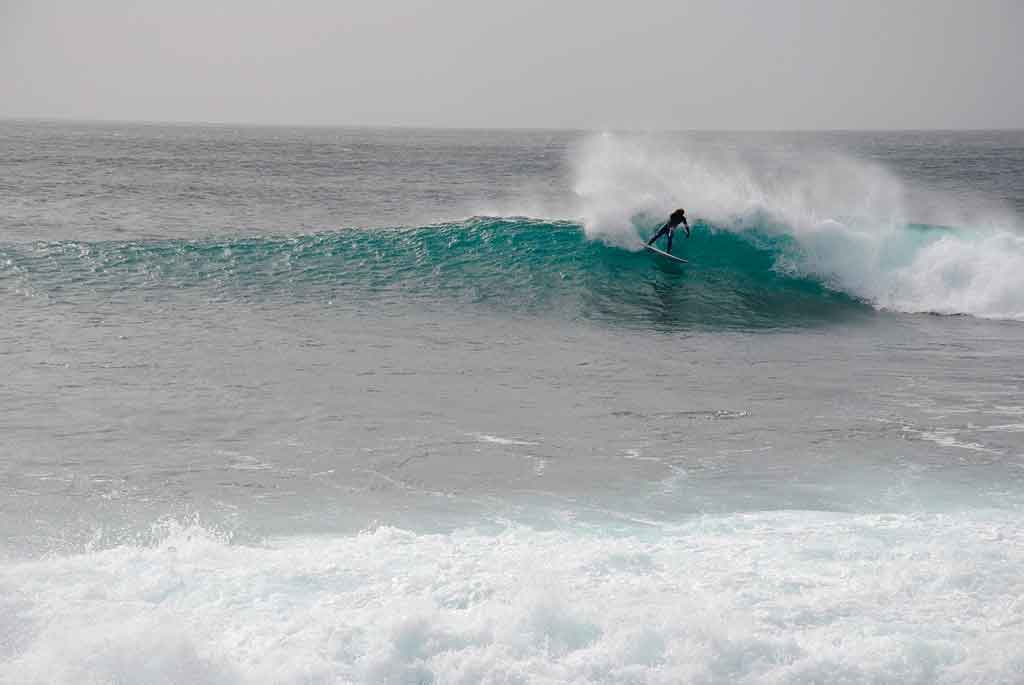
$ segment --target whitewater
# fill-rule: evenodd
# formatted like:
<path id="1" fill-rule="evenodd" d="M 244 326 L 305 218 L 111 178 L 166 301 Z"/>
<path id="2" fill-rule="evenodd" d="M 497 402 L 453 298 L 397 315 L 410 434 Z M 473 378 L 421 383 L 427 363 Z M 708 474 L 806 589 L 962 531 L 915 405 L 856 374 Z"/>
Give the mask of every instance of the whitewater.
<path id="1" fill-rule="evenodd" d="M 249 128 L 7 121 L 0 131 L 0 683 L 1016 683 L 1024 680 L 1024 373 L 1019 362 L 1024 335 L 1024 134 L 1017 132 L 658 133 Z M 689 265 L 664 264 L 639 246 L 675 207 L 686 207 L 694 235 L 674 241 Z"/>

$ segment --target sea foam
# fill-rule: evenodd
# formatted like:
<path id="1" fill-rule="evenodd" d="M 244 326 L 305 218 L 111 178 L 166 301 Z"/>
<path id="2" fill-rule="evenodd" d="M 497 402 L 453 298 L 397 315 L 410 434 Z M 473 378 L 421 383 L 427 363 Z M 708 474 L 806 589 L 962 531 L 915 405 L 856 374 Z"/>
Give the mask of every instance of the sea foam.
<path id="1" fill-rule="evenodd" d="M 273 539 L 260 546 L 236 544 L 199 525 L 167 524 L 151 543 L 0 563 L 0 681 L 24 683 L 140 682 L 223 683 L 625 683 L 805 683 L 828 682 L 919 683 L 1017 682 L 1024 671 L 1023 530 L 1012 512 L 985 511 L 950 514 L 842 514 L 792 511 L 702 516 L 686 522 L 625 529 L 576 524 L 545 530 L 519 525 L 426 533 L 383 527 L 353 535 Z"/>

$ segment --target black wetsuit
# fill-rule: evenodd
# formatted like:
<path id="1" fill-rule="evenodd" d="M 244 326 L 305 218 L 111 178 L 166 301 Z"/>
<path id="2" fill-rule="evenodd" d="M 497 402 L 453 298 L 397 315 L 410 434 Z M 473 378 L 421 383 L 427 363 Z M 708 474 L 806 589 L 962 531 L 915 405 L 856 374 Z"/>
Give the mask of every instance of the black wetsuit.
<path id="1" fill-rule="evenodd" d="M 679 224 L 683 224 L 686 229 L 687 237 L 689 237 L 689 227 L 685 216 L 685 212 L 681 209 L 677 209 L 670 215 L 669 219 L 653 237 L 647 242 L 650 246 L 659 238 L 663 235 L 667 234 L 667 247 L 666 252 L 671 253 L 674 231 Z"/>

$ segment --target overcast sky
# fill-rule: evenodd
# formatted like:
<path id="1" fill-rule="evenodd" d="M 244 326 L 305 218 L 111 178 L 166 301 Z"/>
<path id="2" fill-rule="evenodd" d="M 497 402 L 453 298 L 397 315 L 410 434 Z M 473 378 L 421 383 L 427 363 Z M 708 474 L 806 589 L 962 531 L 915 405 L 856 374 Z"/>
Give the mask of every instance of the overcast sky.
<path id="1" fill-rule="evenodd" d="M 0 116 L 299 124 L 674 129 L 1024 128 L 1024 0 L 749 0 L 502 0 L 292 0 L 168 0 L 162 3 L 121 0 L 0 0 Z"/>

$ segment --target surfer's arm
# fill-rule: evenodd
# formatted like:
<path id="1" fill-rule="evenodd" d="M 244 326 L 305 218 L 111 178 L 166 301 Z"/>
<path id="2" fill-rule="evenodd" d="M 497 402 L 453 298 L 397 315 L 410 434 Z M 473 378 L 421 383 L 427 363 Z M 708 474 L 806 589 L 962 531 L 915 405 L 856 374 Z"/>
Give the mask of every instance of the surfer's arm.
<path id="1" fill-rule="evenodd" d="M 686 233 L 687 238 L 690 238 L 690 228 L 688 222 L 684 219 L 682 223 L 683 223 Z"/>

